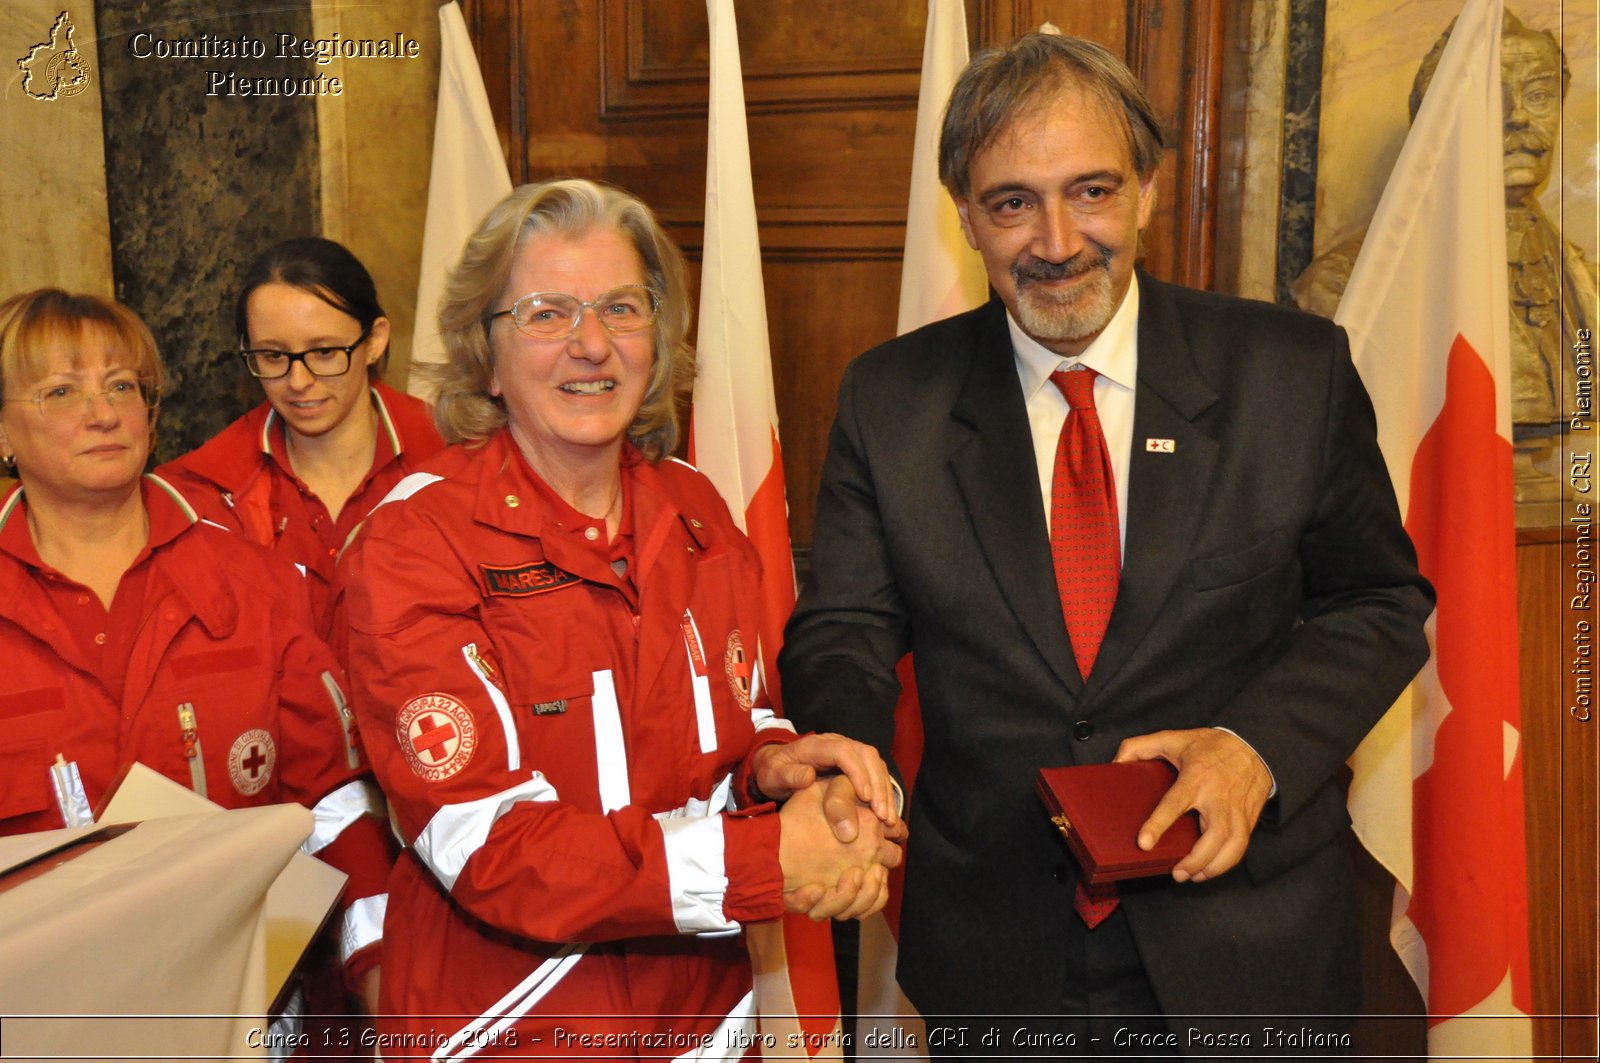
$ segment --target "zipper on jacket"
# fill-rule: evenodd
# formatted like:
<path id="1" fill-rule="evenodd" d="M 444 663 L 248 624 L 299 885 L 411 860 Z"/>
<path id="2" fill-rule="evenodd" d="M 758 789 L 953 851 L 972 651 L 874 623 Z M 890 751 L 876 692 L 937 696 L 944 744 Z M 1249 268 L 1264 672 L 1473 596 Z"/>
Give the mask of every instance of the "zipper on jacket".
<path id="1" fill-rule="evenodd" d="M 515 771 L 520 770 L 520 739 L 510 705 L 504 692 L 499 685 L 494 669 L 480 653 L 475 642 L 470 642 L 460 649 L 469 668 L 478 678 L 491 702 L 502 725 L 507 746 L 508 770 Z"/>
<path id="2" fill-rule="evenodd" d="M 479 652 L 475 642 L 466 644 L 463 648 L 463 652 L 471 663 L 478 670 L 480 678 L 488 683 L 498 685 L 495 669 L 487 662 Z"/>
<path id="3" fill-rule="evenodd" d="M 717 752 L 718 746 L 714 707 L 710 688 L 709 671 L 698 629 L 691 612 L 686 610 L 680 622 L 680 626 L 690 667 L 691 686 L 696 715 L 698 739 L 701 752 L 707 754 Z"/>
<path id="4" fill-rule="evenodd" d="M 321 682 L 332 703 L 339 718 L 344 738 L 347 766 L 351 769 L 358 769 L 361 765 L 357 744 L 357 724 L 353 713 L 343 692 L 334 676 L 327 670 L 321 673 Z"/>
<path id="5" fill-rule="evenodd" d="M 180 725 L 184 756 L 188 761 L 191 778 L 191 786 L 194 792 L 203 797 L 207 797 L 207 787 L 204 763 L 197 728 L 196 714 L 192 703 L 184 702 L 176 708 Z"/>

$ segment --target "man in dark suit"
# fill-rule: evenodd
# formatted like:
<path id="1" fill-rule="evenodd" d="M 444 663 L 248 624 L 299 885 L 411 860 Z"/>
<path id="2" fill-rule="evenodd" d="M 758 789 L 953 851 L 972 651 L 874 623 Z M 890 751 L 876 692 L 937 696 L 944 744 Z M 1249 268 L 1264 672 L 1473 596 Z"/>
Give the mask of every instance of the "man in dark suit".
<path id="1" fill-rule="evenodd" d="M 1034 34 L 973 60 L 954 90 L 943 128 L 940 172 L 996 294 L 986 306 L 890 341 L 857 359 L 844 373 L 817 509 L 811 577 L 790 623 L 780 663 L 788 712 L 804 727 L 859 737 L 889 754 L 898 660 L 913 651 L 926 743 L 913 798 L 898 977 L 924 1015 L 1061 1016 L 1001 1023 L 1000 1043 L 982 1043 L 985 1021 L 937 1053 L 1074 1051 L 1161 1050 L 1188 1053 L 1339 1049 L 1361 995 L 1341 765 L 1426 659 L 1431 590 L 1418 572 L 1375 438 L 1373 412 L 1337 326 L 1296 312 L 1159 283 L 1133 265 L 1153 205 L 1161 136 L 1145 94 L 1121 61 L 1090 41 Z M 1140 832 L 1146 849 L 1186 809 L 1199 813 L 1201 838 L 1169 876 L 1125 884 L 1116 898 L 1077 897 L 1077 870 L 1032 791 L 1040 767 L 1161 758 L 1178 768 L 1177 780 Z"/>

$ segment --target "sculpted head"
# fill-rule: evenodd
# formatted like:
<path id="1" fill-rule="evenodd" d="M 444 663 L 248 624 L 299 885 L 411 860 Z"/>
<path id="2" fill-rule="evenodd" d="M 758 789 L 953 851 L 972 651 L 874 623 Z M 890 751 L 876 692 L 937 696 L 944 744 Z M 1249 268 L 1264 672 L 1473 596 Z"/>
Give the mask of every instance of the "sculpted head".
<path id="1" fill-rule="evenodd" d="M 1505 149 L 1504 160 L 1507 201 L 1513 203 L 1529 200 L 1548 177 L 1561 118 L 1561 103 L 1572 80 L 1563 51 L 1552 33 L 1531 29 L 1508 10 L 1504 17 L 1501 52 Z M 1453 28 L 1453 21 L 1424 59 L 1414 81 L 1409 108 L 1413 121 Z"/>

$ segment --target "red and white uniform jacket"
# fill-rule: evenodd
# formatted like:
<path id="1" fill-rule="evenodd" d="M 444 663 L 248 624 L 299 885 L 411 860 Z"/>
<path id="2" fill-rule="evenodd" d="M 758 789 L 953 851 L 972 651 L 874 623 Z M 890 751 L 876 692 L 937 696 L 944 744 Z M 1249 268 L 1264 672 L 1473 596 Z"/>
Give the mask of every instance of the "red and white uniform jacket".
<path id="1" fill-rule="evenodd" d="M 190 499 L 202 517 L 241 532 L 295 564 L 307 577 L 318 634 L 328 639 L 332 614 L 332 587 L 337 557 L 356 527 L 395 485 L 443 447 L 428 405 L 374 380 L 370 394 L 379 426 L 372 467 L 334 520 L 323 503 L 296 476 L 289 462 L 285 426 L 269 403 L 263 402 L 197 449 L 156 470 Z"/>
<path id="2" fill-rule="evenodd" d="M 766 707 L 754 651 L 759 562 L 709 481 L 680 461 L 651 466 L 628 447 L 623 460 L 623 516 L 617 540 L 607 543 L 603 523 L 567 507 L 531 470 L 504 430 L 480 448 L 450 448 L 375 510 L 340 566 L 350 631 L 350 666 L 361 727 L 398 827 L 409 846 L 391 876 L 380 1032 L 424 1044 L 441 1060 L 497 1052 L 695 1057 L 709 1039 L 720 1057 L 730 1029 L 752 1030 L 751 975 L 739 925 L 783 914 L 777 816 L 762 808 L 748 815 L 749 756 L 761 743 L 791 739 L 793 731 Z"/>
<path id="3" fill-rule="evenodd" d="M 313 631 L 302 581 L 288 565 L 235 534 L 202 521 L 181 495 L 157 476 L 146 476 L 141 486 L 150 526 L 148 545 L 130 567 L 109 611 L 92 592 L 40 561 L 29 531 L 24 490 L 16 486 L 0 508 L 0 835 L 42 831 L 86 821 L 127 767 L 137 761 L 229 809 L 293 801 L 312 809 L 316 824 L 303 847 L 350 876 L 343 898 L 342 951 L 352 978 L 376 960 L 389 849 L 379 795 L 365 763 L 332 651 Z"/>

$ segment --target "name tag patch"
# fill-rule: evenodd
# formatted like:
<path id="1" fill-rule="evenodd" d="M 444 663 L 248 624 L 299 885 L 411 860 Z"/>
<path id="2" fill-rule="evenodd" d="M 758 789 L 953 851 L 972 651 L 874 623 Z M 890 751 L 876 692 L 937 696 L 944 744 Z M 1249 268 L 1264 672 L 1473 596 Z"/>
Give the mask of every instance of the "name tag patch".
<path id="1" fill-rule="evenodd" d="M 548 561 L 512 566 L 495 566 L 480 564 L 488 595 L 517 597 L 528 596 L 555 590 L 571 584 L 581 582 L 579 577 L 558 568 Z"/>

